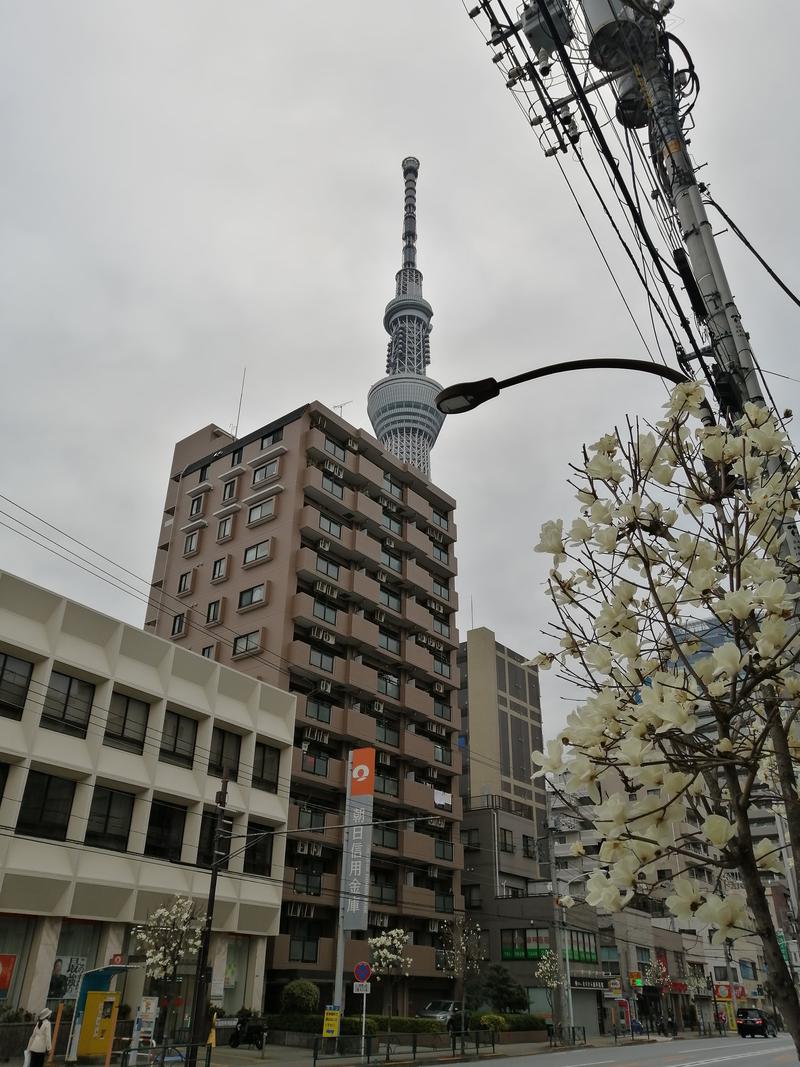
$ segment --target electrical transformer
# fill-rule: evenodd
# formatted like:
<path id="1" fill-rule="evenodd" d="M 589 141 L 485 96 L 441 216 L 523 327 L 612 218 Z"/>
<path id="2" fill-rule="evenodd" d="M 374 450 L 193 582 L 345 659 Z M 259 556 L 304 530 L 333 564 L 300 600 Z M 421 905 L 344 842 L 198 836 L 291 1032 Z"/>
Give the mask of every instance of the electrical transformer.
<path id="1" fill-rule="evenodd" d="M 611 73 L 630 67 L 641 54 L 644 35 L 642 27 L 632 10 L 621 0 L 581 0 L 589 38 L 589 59 L 594 66 L 603 71 Z"/>
<path id="2" fill-rule="evenodd" d="M 556 30 L 557 40 L 554 40 L 553 35 L 540 10 L 539 2 L 534 2 L 525 7 L 522 14 L 522 30 L 535 53 L 539 56 L 543 52 L 549 54 L 554 51 L 557 43 L 565 45 L 573 38 L 573 32 L 569 17 L 566 0 L 544 0 Z"/>

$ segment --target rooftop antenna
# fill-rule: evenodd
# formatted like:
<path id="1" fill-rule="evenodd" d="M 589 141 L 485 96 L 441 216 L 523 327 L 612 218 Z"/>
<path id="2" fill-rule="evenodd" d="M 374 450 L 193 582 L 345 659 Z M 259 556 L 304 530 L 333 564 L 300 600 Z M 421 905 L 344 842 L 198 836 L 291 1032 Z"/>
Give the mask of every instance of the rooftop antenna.
<path id="1" fill-rule="evenodd" d="M 353 402 L 351 401 L 347 401 L 337 405 L 333 405 L 333 410 L 337 412 L 341 418 L 342 416 L 343 408 Z"/>
<path id="2" fill-rule="evenodd" d="M 234 440 L 238 439 L 238 432 L 242 406 L 246 374 L 246 365 L 243 369 L 242 381 L 235 425 L 233 431 Z"/>

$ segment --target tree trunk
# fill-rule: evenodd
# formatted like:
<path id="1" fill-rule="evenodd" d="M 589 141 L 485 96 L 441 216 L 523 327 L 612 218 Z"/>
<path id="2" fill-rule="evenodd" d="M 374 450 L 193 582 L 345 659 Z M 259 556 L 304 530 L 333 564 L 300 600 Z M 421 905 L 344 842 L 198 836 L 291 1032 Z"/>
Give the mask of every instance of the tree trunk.
<path id="1" fill-rule="evenodd" d="M 738 847 L 736 857 L 744 886 L 747 901 L 755 921 L 755 929 L 761 941 L 770 982 L 774 991 L 774 995 L 799 1056 L 800 1052 L 800 1001 L 786 962 L 781 953 L 760 873 L 753 852 L 752 840 L 747 814 L 736 808 Z"/>
<path id="2" fill-rule="evenodd" d="M 800 799 L 798 795 L 794 765 L 783 722 L 778 720 L 772 728 L 771 737 L 779 778 L 781 793 L 784 802 L 794 871 L 791 876 L 795 878 L 795 887 L 797 888 L 796 880 L 800 869 Z M 787 857 L 782 857 L 783 861 L 788 866 Z"/>

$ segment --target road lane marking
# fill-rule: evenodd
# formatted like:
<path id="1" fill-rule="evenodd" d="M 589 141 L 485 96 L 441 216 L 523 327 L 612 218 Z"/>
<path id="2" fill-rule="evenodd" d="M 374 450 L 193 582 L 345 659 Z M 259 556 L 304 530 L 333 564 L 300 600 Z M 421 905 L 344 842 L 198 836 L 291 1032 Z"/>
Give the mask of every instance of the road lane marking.
<path id="1" fill-rule="evenodd" d="M 753 1056 L 770 1055 L 779 1050 L 772 1045 L 763 1049 L 750 1049 L 746 1052 L 736 1054 L 732 1054 L 688 1062 L 684 1061 L 677 1061 L 671 1064 L 666 1064 L 662 1067 L 706 1067 L 706 1065 L 742 1059 L 748 1059 Z"/>

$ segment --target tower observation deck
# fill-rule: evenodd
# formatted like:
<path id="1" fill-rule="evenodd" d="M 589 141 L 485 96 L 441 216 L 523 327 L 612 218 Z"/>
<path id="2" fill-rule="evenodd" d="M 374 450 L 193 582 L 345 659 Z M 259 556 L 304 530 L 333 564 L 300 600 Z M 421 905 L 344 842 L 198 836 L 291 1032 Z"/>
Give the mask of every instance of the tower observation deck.
<path id="1" fill-rule="evenodd" d="M 433 310 L 422 294 L 422 274 L 416 267 L 416 184 L 420 163 L 415 157 L 407 157 L 402 164 L 405 187 L 402 266 L 396 277 L 396 295 L 386 306 L 383 322 L 390 339 L 388 344 L 385 376 L 372 386 L 368 395 L 368 414 L 377 438 L 388 451 L 430 477 L 430 452 L 439 434 L 444 418 L 434 405 L 441 386 L 425 374 L 430 358 L 429 339 Z"/>

